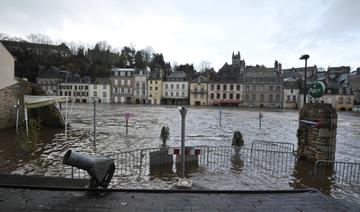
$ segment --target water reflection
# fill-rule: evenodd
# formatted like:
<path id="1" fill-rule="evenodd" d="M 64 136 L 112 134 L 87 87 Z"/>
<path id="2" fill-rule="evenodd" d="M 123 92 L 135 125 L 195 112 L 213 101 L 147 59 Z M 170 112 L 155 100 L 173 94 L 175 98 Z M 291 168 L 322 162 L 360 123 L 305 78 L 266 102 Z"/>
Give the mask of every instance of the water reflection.
<path id="1" fill-rule="evenodd" d="M 291 186 L 296 189 L 311 188 L 315 188 L 321 191 L 326 194 L 331 194 L 332 187 L 334 184 L 334 180 L 332 177 L 334 173 L 333 167 L 329 166 L 323 169 L 321 174 L 315 175 L 314 170 L 314 163 L 298 159 L 295 163 L 295 167 L 294 171 L 292 175 L 294 178 L 293 182 L 290 183 Z"/>

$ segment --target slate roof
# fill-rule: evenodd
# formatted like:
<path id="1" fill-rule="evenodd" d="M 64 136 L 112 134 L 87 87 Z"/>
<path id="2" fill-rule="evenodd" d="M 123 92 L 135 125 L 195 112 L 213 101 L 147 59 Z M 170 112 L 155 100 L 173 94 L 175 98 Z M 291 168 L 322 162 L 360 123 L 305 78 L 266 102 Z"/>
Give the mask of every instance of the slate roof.
<path id="1" fill-rule="evenodd" d="M 245 83 L 264 82 L 283 82 L 283 78 L 282 74 L 277 71 L 277 69 L 273 68 L 268 68 L 264 66 L 248 66 L 245 71 L 243 75 L 243 82 Z"/>
<path id="2" fill-rule="evenodd" d="M 240 73 L 241 66 L 237 65 L 230 65 L 226 63 L 225 63 L 222 68 L 218 71 L 213 79 L 211 79 L 211 82 L 220 83 L 240 83 L 242 79 L 242 77 Z"/>
<path id="3" fill-rule="evenodd" d="M 305 67 L 303 67 L 293 68 L 295 67 L 288 69 L 282 69 L 284 78 L 290 78 L 288 77 L 298 78 L 302 77 L 305 71 Z M 307 77 L 308 78 L 316 78 L 317 70 L 317 66 L 315 65 L 316 66 L 311 66 L 307 67 L 307 73 L 308 73 L 312 73 L 310 75 L 308 74 Z"/>

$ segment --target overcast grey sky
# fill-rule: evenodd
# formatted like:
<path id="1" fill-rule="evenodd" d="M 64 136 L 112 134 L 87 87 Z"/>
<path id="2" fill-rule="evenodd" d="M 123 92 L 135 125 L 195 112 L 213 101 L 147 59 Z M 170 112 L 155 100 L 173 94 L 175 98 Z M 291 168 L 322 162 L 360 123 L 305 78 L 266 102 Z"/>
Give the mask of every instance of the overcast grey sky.
<path id="1" fill-rule="evenodd" d="M 25 37 L 31 33 L 39 33 L 48 35 L 54 40 L 72 41 L 93 44 L 98 41 L 105 40 L 114 47 L 120 48 L 133 42 L 137 50 L 150 46 L 157 52 L 163 53 L 166 61 L 181 63 L 192 63 L 197 67 L 202 60 L 210 61 L 212 66 L 217 70 L 226 62 L 231 63 L 231 55 L 233 51 L 240 51 L 242 56 L 248 65 L 262 64 L 272 67 L 275 59 L 282 63 L 284 68 L 303 66 L 304 62 L 298 59 L 300 55 L 306 53 L 310 55 L 309 65 L 317 65 L 323 67 L 331 66 L 350 65 L 353 69 L 360 66 L 360 1 L 356 0 L 265 0 L 233 1 L 221 0 L 216 1 L 206 0 L 175 1 L 169 0 L 144 1 L 106 0 L 102 1 L 88 0 L 0 0 L 0 32 L 15 36 Z"/>

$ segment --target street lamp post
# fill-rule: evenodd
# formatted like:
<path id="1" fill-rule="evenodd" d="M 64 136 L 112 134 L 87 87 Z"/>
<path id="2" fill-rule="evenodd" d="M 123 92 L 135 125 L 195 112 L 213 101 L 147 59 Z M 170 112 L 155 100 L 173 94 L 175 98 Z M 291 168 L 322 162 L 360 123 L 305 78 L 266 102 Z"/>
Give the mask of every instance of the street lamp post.
<path id="1" fill-rule="evenodd" d="M 187 111 L 185 107 L 180 107 L 178 108 L 181 115 L 181 155 L 182 173 L 182 177 L 185 178 L 185 119 Z"/>
<path id="2" fill-rule="evenodd" d="M 305 54 L 303 55 L 298 59 L 303 60 L 305 60 L 305 66 L 304 81 L 304 99 L 303 101 L 305 106 L 306 102 L 306 98 L 307 88 L 307 61 L 309 57 L 309 55 Z"/>

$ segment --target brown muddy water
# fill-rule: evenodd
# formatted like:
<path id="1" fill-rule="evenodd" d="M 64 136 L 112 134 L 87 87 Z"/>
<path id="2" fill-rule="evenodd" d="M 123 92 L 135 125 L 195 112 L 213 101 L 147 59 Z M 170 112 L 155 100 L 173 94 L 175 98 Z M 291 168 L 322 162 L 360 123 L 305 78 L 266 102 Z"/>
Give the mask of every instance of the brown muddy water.
<path id="1" fill-rule="evenodd" d="M 197 166 L 187 171 L 187 176 L 193 180 L 194 185 L 200 188 L 212 189 L 269 190 L 275 189 L 316 188 L 326 194 L 356 202 L 360 200 L 360 182 L 354 183 L 340 183 L 333 179 L 331 173 L 320 180 L 313 178 L 313 165 L 298 161 L 295 156 L 278 156 L 265 160 L 253 155 L 249 158 L 245 149 L 251 147 L 252 140 L 266 140 L 292 143 L 297 148 L 298 111 L 292 110 L 263 110 L 262 129 L 259 129 L 258 110 L 238 108 L 225 108 L 220 128 L 219 123 L 219 109 L 214 107 L 189 107 L 186 119 L 186 146 L 231 146 L 232 137 L 235 130 L 240 130 L 244 136 L 245 146 L 241 153 L 231 155 L 224 151 L 218 153 L 214 151 L 214 155 L 223 157 L 211 164 Z M 15 129 L 0 130 L 0 171 L 15 174 L 53 176 L 64 176 L 66 171 L 62 163 L 62 158 L 66 151 L 71 148 L 81 152 L 90 154 L 113 155 L 126 151 L 150 148 L 158 148 L 161 144 L 159 137 L 161 127 L 165 125 L 170 128 L 170 135 L 169 146 L 180 146 L 181 117 L 177 107 L 151 106 L 131 106 L 108 104 L 97 105 L 97 141 L 95 147 L 93 141 L 93 108 L 91 104 L 78 104 L 74 106 L 70 120 L 71 128 L 68 133 L 68 139 L 64 141 L 64 131 L 60 129 L 42 128 L 37 142 L 25 143 L 16 136 Z M 336 160 L 351 162 L 360 162 L 360 114 L 351 112 L 338 112 L 338 118 L 336 152 Z M 120 175 L 114 176 L 111 186 L 125 188 L 170 188 L 176 181 L 178 177 L 178 171 L 174 165 L 167 174 L 163 169 L 156 172 L 144 171 L 140 176 Z M 126 111 L 130 113 L 129 128 L 128 134 L 125 133 L 125 123 L 123 115 Z M 282 171 L 276 171 L 276 166 L 283 166 Z"/>

